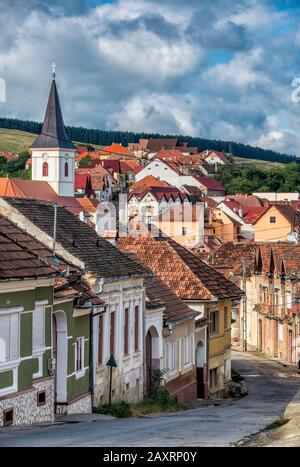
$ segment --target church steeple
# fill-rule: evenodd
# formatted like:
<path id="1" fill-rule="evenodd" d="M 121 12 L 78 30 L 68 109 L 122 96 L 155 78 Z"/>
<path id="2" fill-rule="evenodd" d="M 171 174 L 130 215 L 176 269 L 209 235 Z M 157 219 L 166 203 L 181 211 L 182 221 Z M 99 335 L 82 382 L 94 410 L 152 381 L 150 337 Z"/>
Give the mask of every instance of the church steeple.
<path id="1" fill-rule="evenodd" d="M 52 83 L 42 130 L 40 134 L 31 147 L 32 149 L 76 149 L 75 146 L 66 134 L 64 124 L 57 88 L 55 78 L 55 69 L 53 63 Z"/>
<path id="2" fill-rule="evenodd" d="M 31 147 L 32 159 L 32 180 L 47 182 L 59 196 L 74 196 L 75 162 L 76 147 L 66 134 L 55 79 L 55 66 L 53 63 L 52 68 L 52 83 L 45 116 L 41 133 Z"/>

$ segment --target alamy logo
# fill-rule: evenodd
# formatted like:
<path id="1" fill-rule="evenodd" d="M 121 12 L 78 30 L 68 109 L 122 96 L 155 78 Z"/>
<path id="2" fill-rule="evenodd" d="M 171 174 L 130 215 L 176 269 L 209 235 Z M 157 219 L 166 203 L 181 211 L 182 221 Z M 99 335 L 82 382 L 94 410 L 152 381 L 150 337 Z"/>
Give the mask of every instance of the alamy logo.
<path id="1" fill-rule="evenodd" d="M 300 102 L 300 78 L 295 78 L 292 82 L 291 86 L 295 88 L 293 92 L 292 93 L 291 98 L 294 103 L 296 103 Z"/>
<path id="2" fill-rule="evenodd" d="M 6 101 L 6 84 L 5 80 L 0 78 L 0 103 L 5 103 Z"/>
<path id="3" fill-rule="evenodd" d="M 6 347 L 4 339 L 0 338 L 0 363 L 4 363 L 6 360 Z"/>

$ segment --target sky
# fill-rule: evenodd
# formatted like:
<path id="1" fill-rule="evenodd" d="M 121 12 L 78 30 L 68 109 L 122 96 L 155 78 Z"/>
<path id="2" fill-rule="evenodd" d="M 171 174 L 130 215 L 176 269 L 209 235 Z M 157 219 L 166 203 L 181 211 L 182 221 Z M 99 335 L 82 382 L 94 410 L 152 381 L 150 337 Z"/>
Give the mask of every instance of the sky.
<path id="1" fill-rule="evenodd" d="M 57 83 L 66 124 L 92 128 L 180 134 L 247 143 L 291 154 L 300 154 L 300 0 L 114 0 L 92 1 L 70 0 L 0 0 L 0 79 L 6 82 L 6 102 L 0 104 L 0 116 L 14 117 L 42 121 L 51 82 L 51 63 L 56 62 Z"/>

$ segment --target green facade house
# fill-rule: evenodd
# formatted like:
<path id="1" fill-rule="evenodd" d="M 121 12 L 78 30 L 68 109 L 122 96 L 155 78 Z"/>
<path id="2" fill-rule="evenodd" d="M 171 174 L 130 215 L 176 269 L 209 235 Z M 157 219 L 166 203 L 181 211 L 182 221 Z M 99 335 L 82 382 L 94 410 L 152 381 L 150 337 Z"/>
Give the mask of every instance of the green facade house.
<path id="1" fill-rule="evenodd" d="M 89 412 L 91 408 L 91 399 L 89 377 L 90 333 L 91 312 L 96 309 L 103 310 L 101 302 L 81 280 L 80 271 L 56 257 L 52 258 L 52 252 L 42 244 L 4 217 L 0 216 L 0 426 L 17 425 L 39 423 L 53 420 L 55 413 L 70 413 Z"/>

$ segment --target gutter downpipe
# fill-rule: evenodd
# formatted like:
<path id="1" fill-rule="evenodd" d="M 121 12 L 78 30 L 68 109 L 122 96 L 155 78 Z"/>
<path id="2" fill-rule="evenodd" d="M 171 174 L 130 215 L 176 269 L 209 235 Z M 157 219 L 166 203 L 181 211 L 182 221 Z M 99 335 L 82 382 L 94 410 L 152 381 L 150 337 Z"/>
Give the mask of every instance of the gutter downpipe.
<path id="1" fill-rule="evenodd" d="M 97 317 L 104 314 L 107 310 L 107 306 L 105 305 L 103 310 L 94 314 L 93 313 L 94 308 L 99 308 L 93 306 L 90 316 L 90 339 L 89 360 L 89 365 L 90 369 L 89 378 L 89 387 L 91 395 L 91 398 L 92 410 L 94 406 L 94 394 L 95 378 L 94 357 L 94 323 L 93 318 Z"/>

